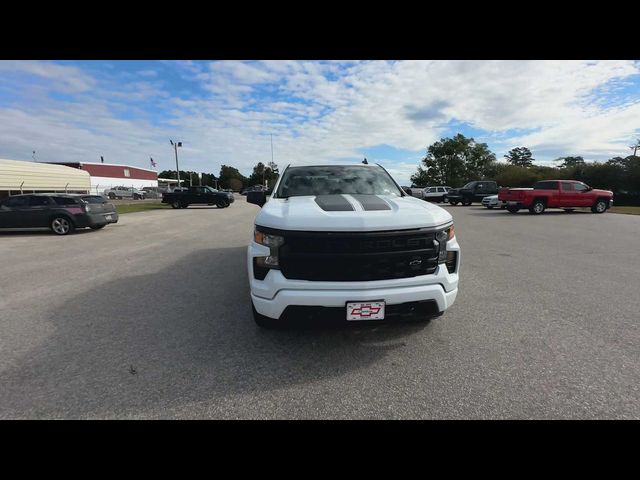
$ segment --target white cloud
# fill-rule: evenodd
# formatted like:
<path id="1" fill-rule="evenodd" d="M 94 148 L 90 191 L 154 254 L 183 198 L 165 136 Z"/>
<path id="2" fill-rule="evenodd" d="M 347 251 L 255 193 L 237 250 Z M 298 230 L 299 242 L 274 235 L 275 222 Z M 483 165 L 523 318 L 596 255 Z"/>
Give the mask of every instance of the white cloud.
<path id="1" fill-rule="evenodd" d="M 57 64 L 45 61 L 28 61 L 2 60 L 0 63 L 0 75 L 8 73 L 26 73 L 52 82 L 54 87 L 60 91 L 66 93 L 76 93 L 88 90 L 95 85 L 94 79 L 76 67 Z"/>

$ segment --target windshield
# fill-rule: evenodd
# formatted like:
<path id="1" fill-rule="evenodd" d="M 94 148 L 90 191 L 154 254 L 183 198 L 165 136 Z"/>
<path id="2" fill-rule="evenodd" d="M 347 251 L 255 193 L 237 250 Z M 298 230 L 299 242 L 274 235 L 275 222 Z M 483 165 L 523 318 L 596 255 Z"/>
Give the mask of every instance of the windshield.
<path id="1" fill-rule="evenodd" d="M 284 173 L 275 197 L 280 198 L 287 198 L 293 196 L 347 194 L 362 194 L 403 196 L 401 191 L 385 170 L 380 167 L 370 167 L 364 166 L 325 166 L 303 167 L 290 167 Z"/>
<path id="2" fill-rule="evenodd" d="M 474 186 L 475 182 L 470 182 L 468 183 L 461 188 L 465 189 L 470 189 Z"/>

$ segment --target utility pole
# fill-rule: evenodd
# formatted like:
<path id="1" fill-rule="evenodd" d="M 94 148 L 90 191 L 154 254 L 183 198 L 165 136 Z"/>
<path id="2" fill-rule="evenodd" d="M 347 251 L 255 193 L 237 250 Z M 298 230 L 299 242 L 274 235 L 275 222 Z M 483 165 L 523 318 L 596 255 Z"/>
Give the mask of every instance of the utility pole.
<path id="1" fill-rule="evenodd" d="M 636 144 L 629 147 L 631 149 L 633 149 L 633 156 L 636 156 L 637 151 L 640 147 L 640 139 L 638 139 Z"/>
<path id="2" fill-rule="evenodd" d="M 174 147 L 176 163 L 176 168 L 178 184 L 178 187 L 180 187 L 180 176 L 178 162 L 177 148 L 182 146 L 182 142 L 178 142 L 174 143 L 170 138 L 170 142 L 173 147 Z"/>

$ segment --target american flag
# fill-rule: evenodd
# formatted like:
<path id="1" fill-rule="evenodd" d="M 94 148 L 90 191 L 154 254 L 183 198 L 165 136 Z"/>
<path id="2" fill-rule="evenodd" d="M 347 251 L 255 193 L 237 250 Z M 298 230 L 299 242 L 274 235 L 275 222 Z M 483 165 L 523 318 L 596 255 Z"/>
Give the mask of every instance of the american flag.
<path id="1" fill-rule="evenodd" d="M 156 167 L 157 165 L 155 161 L 154 163 L 154 161 L 150 156 L 150 162 L 152 167 Z"/>

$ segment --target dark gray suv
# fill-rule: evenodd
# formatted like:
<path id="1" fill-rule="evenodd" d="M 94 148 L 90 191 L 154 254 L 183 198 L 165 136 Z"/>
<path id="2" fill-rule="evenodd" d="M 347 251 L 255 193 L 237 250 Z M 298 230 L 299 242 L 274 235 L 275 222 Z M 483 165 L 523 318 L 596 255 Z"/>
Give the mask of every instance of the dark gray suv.
<path id="1" fill-rule="evenodd" d="M 95 230 L 100 229 L 110 223 L 116 223 L 119 218 L 114 206 L 103 197 L 96 195 L 53 194 L 27 194 L 13 196 L 0 200 L 0 228 L 30 228 L 49 227 L 54 234 L 65 235 L 71 233 L 77 228 L 83 228 L 88 227 Z"/>

